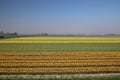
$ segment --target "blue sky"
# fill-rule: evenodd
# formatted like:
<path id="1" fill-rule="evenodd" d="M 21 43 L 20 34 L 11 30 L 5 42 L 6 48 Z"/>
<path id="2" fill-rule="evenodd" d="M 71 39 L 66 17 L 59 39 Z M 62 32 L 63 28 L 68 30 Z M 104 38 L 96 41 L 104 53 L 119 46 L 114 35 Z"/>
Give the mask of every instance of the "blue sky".
<path id="1" fill-rule="evenodd" d="M 28 34 L 37 34 L 41 33 L 58 34 L 120 34 L 120 0 L 0 0 L 0 30 L 2 30 L 6 32 L 17 32 L 21 34 L 23 33 Z"/>

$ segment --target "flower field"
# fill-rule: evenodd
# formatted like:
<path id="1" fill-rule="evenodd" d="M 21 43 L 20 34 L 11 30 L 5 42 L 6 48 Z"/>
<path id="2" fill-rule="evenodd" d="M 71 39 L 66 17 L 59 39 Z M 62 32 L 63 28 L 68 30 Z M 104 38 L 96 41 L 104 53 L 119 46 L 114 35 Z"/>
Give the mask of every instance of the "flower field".
<path id="1" fill-rule="evenodd" d="M 16 38 L 12 38 L 1 40 L 0 39 L 0 43 L 120 43 L 120 37 L 118 36 L 114 37 L 110 36 L 112 37 L 96 37 L 98 36 L 94 37 L 86 37 L 72 36 L 73 37 L 69 36 L 43 36 L 39 37 L 24 37 Z"/>
<path id="2" fill-rule="evenodd" d="M 40 37 L 25 37 L 15 38 L 1 39 L 0 42 L 0 74 L 67 74 L 94 73 L 120 73 L 120 37 L 74 37 L 59 37 L 55 36 L 50 37 L 46 36 L 42 37 L 38 36 Z"/>

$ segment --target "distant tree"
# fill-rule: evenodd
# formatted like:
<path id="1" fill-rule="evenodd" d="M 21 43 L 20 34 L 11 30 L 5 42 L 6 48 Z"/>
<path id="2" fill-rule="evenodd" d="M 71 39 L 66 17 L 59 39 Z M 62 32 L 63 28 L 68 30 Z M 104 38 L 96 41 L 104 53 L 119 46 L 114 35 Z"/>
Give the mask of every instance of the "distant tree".
<path id="1" fill-rule="evenodd" d="M 48 36 L 48 33 L 43 34 L 46 36 Z"/>
<path id="2" fill-rule="evenodd" d="M 46 33 L 41 33 L 42 36 L 48 36 L 50 34 Z"/>
<path id="3" fill-rule="evenodd" d="M 18 35 L 18 33 L 16 32 L 12 33 L 15 35 Z"/>
<path id="4" fill-rule="evenodd" d="M 1 30 L 0 34 L 3 35 L 5 33 Z"/>

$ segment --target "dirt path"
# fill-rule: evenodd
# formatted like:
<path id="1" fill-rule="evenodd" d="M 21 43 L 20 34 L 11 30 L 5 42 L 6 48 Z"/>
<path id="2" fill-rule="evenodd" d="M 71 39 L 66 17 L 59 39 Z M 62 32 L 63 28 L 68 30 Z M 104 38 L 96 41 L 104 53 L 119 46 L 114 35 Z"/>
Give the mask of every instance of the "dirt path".
<path id="1" fill-rule="evenodd" d="M 66 74 L 56 75 L 58 74 L 52 75 L 54 74 L 50 75 L 0 75 L 0 78 L 4 79 L 9 78 L 19 78 L 17 79 L 22 78 L 26 78 L 24 79 L 31 78 L 35 79 L 44 78 L 80 78 L 93 77 L 109 77 L 116 76 L 120 76 L 120 73 L 102 73 L 100 74 Z"/>

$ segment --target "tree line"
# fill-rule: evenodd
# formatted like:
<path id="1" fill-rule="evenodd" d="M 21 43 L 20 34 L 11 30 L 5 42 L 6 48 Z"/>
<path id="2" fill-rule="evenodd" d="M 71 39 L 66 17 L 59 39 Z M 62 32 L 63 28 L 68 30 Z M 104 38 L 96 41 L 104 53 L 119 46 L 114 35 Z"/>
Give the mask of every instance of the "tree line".
<path id="1" fill-rule="evenodd" d="M 15 36 L 19 34 L 16 32 L 8 33 L 10 32 L 5 33 L 2 29 L 0 32 L 0 38 L 4 38 L 6 36 Z"/>

